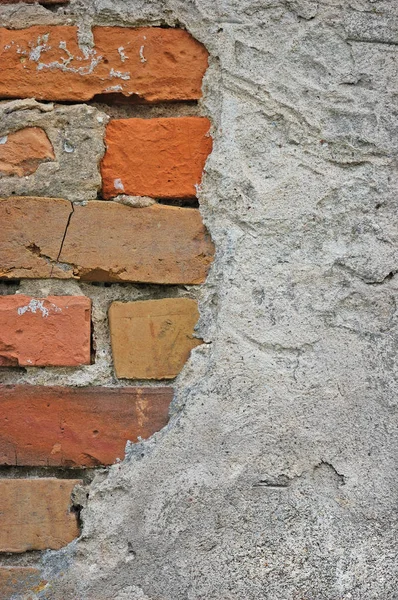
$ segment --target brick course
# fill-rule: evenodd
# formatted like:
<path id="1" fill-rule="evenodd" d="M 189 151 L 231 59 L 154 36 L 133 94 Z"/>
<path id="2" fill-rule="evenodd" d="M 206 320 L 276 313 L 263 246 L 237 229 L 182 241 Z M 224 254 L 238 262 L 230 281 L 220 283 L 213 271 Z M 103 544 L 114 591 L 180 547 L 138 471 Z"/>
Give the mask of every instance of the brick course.
<path id="1" fill-rule="evenodd" d="M 212 148 L 212 141 L 209 134 L 210 124 L 208 118 L 196 117 L 179 117 L 181 118 L 131 119 L 112 120 L 107 127 L 106 136 L 107 150 L 101 165 L 103 184 L 103 194 L 106 199 L 121 194 L 162 198 L 191 198 L 197 196 L 197 187 L 201 182 L 205 162 Z"/>
<path id="2" fill-rule="evenodd" d="M 18 294 L 12 295 L 0 296 L 0 366 L 75 366 L 85 364 L 90 364 L 90 333 L 91 303 L 90 299 L 82 296 L 51 296 L 47 298 L 34 298 L 23 295 Z"/>
<path id="3" fill-rule="evenodd" d="M 93 27 L 94 48 L 79 48 L 77 27 L 60 25 L 54 26 L 47 25 L 18 30 L 0 28 L 0 61 L 1 67 L 0 98 L 25 98 L 34 97 L 39 100 L 86 101 L 98 94 L 120 93 L 126 96 L 133 95 L 145 101 L 195 100 L 201 96 L 201 82 L 208 63 L 206 49 L 184 30 L 147 27 L 141 28 Z"/>
<path id="4" fill-rule="evenodd" d="M 12 386 L 0 386 L 0 465 L 90 467 L 115 463 L 117 458 L 123 459 L 127 439 L 135 443 L 139 437 L 145 439 L 166 425 L 168 420 L 168 410 L 173 394 L 173 388 L 167 387 L 142 388 L 136 387 L 114 388 L 95 387 L 77 388 L 25 385 Z"/>
<path id="5" fill-rule="evenodd" d="M 74 278 L 89 281 L 117 281 L 168 284 L 194 284 L 203 282 L 213 258 L 214 247 L 207 233 L 198 210 L 185 208 L 159 205 L 136 209 L 113 202 L 93 201 L 86 206 L 75 206 L 72 213 L 72 205 L 64 200 L 43 198 L 11 198 L 0 200 L 0 222 L 4 225 L 0 229 L 0 279 L 53 277 L 63 279 Z"/>

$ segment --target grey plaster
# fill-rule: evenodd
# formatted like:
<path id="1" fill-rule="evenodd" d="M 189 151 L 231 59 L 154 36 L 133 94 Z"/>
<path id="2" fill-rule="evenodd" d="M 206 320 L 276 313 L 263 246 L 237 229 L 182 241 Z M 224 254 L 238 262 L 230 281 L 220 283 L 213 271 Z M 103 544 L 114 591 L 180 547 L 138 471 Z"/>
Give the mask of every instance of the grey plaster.
<path id="1" fill-rule="evenodd" d="M 398 4 L 393 0 L 72 0 L 69 7 L 40 12 L 50 20 L 78 20 L 83 37 L 92 24 L 182 24 L 207 46 L 212 56 L 205 82 L 202 108 L 214 122 L 214 147 L 200 195 L 201 210 L 217 248 L 217 258 L 201 293 L 199 333 L 209 343 L 196 349 L 178 381 L 171 423 L 147 442 L 128 446 L 126 460 L 94 478 L 82 516 L 84 525 L 81 538 L 62 551 L 46 553 L 42 565 L 51 584 L 41 597 L 57 600 L 260 600 L 393 600 L 398 597 L 397 568 L 397 275 L 397 139 L 396 132 Z M 11 24 L 40 17 L 36 7 L 1 8 Z M 112 381 L 94 369 L 83 371 L 83 382 Z M 126 286 L 112 286 L 112 296 L 131 294 Z M 49 383 L 62 380 L 61 372 L 42 376 Z M 72 375 L 65 375 L 66 383 L 76 382 Z"/>

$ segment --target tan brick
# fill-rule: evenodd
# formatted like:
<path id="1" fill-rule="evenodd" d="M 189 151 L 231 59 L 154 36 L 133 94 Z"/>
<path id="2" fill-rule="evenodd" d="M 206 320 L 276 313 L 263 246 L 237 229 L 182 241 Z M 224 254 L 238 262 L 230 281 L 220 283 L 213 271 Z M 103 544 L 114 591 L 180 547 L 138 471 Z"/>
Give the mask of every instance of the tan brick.
<path id="1" fill-rule="evenodd" d="M 90 363 L 91 300 L 83 296 L 50 296 L 46 298 L 34 298 L 20 294 L 0 296 L 0 366 L 75 366 Z"/>
<path id="2" fill-rule="evenodd" d="M 179 117 L 181 118 L 131 119 L 112 120 L 106 128 L 106 142 L 107 150 L 101 165 L 103 184 L 103 195 L 107 199 L 124 193 L 135 196 L 148 196 L 158 198 L 191 198 L 197 196 L 197 187 L 201 182 L 205 162 L 212 148 L 212 140 L 209 134 L 210 124 L 208 118 L 196 117 Z"/>
<path id="3" fill-rule="evenodd" d="M 166 425 L 168 421 L 168 409 L 173 396 L 173 387 L 153 387 L 149 388 L 135 387 L 111 388 L 97 387 L 77 388 L 26 385 L 0 386 L 0 465 L 89 467 L 113 464 L 117 458 L 124 459 L 126 441 L 137 442 L 139 437 L 145 439 Z"/>
<path id="4" fill-rule="evenodd" d="M 188 358 L 192 349 L 202 343 L 201 339 L 194 338 L 194 327 L 198 320 L 199 315 L 196 301 L 184 298 L 170 298 L 166 299 L 131 302 L 112 302 L 109 312 L 109 318 L 114 365 L 117 376 L 122 378 L 143 379 L 170 379 L 176 377 L 181 370 Z"/>
<path id="5" fill-rule="evenodd" d="M 189 33 L 181 29 L 168 29 L 152 27 L 135 28 L 113 27 L 93 27 L 94 46 L 87 55 L 78 44 L 77 26 L 56 26 L 44 25 L 15 30 L 0 28 L 0 96 L 4 98 L 25 98 L 34 97 L 39 100 L 83 101 L 91 99 L 96 95 L 117 93 L 147 101 L 194 100 L 200 98 L 202 79 L 208 64 L 208 54 L 204 46 L 192 38 Z"/>
<path id="6" fill-rule="evenodd" d="M 53 147 L 44 130 L 38 127 L 27 127 L 2 137 L 0 137 L 0 176 L 16 175 L 20 177 L 29 175 L 35 172 L 41 163 L 50 161 L 55 159 Z"/>
<path id="7" fill-rule="evenodd" d="M 71 493 L 73 489 L 81 481 L 77 480 L 47 479 L 0 479 L 0 552 L 11 552 L 18 553 L 30 550 L 58 549 L 68 544 L 79 535 L 79 529 L 76 514 L 71 511 Z"/>
<path id="8" fill-rule="evenodd" d="M 42 578 L 39 570 L 31 567 L 0 567 L 0 599 L 5 600 L 18 597 L 23 594 L 27 594 L 28 592 L 37 593 L 45 589 L 47 582 Z"/>
<path id="9" fill-rule="evenodd" d="M 76 206 L 72 215 L 70 203 L 63 200 L 36 198 L 8 198 L 0 201 L 0 278 L 73 278 L 91 281 L 124 281 L 166 284 L 191 284 L 203 282 L 213 258 L 214 248 L 197 209 L 155 205 L 145 208 L 133 208 L 112 202 L 91 201 L 85 206 Z"/>

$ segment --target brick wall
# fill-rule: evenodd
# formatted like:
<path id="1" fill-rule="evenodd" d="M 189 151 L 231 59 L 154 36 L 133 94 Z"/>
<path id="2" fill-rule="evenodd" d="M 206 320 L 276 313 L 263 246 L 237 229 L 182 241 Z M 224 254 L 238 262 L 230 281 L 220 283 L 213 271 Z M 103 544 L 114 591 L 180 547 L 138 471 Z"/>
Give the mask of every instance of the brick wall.
<path id="1" fill-rule="evenodd" d="M 183 29 L 93 27 L 91 46 L 80 44 L 77 26 L 40 25 L 17 30 L 0 28 L 0 454 L 0 551 L 4 559 L 0 571 L 0 598 L 47 589 L 35 563 L 41 556 L 32 552 L 23 564 L 12 558 L 25 552 L 61 548 L 79 535 L 79 507 L 72 497 L 74 488 L 88 483 L 94 468 L 108 466 L 123 458 L 126 443 L 148 438 L 167 424 L 175 380 L 195 347 L 204 342 L 195 335 L 200 289 L 214 257 L 214 248 L 196 204 L 206 159 L 211 151 L 210 123 L 197 106 L 207 62 L 207 51 Z"/>

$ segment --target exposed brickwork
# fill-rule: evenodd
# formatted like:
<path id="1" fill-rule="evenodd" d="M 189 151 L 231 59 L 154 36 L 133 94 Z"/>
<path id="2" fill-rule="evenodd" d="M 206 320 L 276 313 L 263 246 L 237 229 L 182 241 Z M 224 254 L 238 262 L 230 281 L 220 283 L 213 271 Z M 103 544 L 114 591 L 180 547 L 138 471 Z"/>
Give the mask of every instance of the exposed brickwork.
<path id="1" fill-rule="evenodd" d="M 129 96 L 134 95 L 147 101 L 193 100 L 200 98 L 202 78 L 207 66 L 207 51 L 185 31 L 179 29 L 98 27 L 93 28 L 94 48 L 90 49 L 79 47 L 76 26 L 35 26 L 17 31 L 0 28 L 0 62 L 1 66 L 0 97 L 4 98 L 33 97 L 44 100 L 83 101 L 93 98 L 96 94 L 119 93 Z"/>
<path id="2" fill-rule="evenodd" d="M 42 479 L 0 479 L 0 552 L 13 552 L 18 553 L 30 550 L 58 549 L 66 545 L 79 535 L 79 530 L 76 515 L 71 509 L 71 495 L 73 488 L 81 481 L 44 478 Z"/>
<path id="3" fill-rule="evenodd" d="M 22 596 L 28 592 L 37 593 L 45 589 L 47 583 L 42 577 L 38 569 L 27 567 L 0 567 L 0 598 L 3 600 L 7 600 L 18 595 Z"/>
<path id="4" fill-rule="evenodd" d="M 84 524 L 86 489 L 79 487 L 72 507 L 72 491 L 80 479 L 58 479 L 72 475 L 70 468 L 82 469 L 108 466 L 124 459 L 127 442 L 141 442 L 167 426 L 174 389 L 167 380 L 177 377 L 194 348 L 204 342 L 193 333 L 199 317 L 197 300 L 180 297 L 124 301 L 162 295 L 159 285 L 192 285 L 203 283 L 214 258 L 214 247 L 197 208 L 186 207 L 195 205 L 212 142 L 208 118 L 182 115 L 196 109 L 170 102 L 199 99 L 208 59 L 207 49 L 184 30 L 158 27 L 92 27 L 93 45 L 80 42 L 90 34 L 75 25 L 40 25 L 24 28 L 0 29 L 0 100 L 13 99 L 0 105 L 0 293 L 0 413 L 0 464 L 11 478 L 0 478 L 0 554 L 62 548 L 80 535 L 78 509 Z M 20 565 L 34 564 L 35 555 L 29 560 L 9 557 L 8 566 L 0 566 L 0 599 L 40 597 L 53 585 L 40 574 L 38 558 L 35 568 Z M 125 105 L 141 103 L 140 115 L 149 117 L 147 103 L 161 103 L 166 118 L 109 119 L 117 110 L 97 109 L 116 100 Z M 158 380 L 158 385 L 138 387 L 140 380 Z M 117 378 L 135 379 L 136 387 L 126 385 Z M 63 4 L 68 0 L 43 0 L 40 4 Z M 0 4 L 18 4 L 20 0 L 0 0 Z M 91 469 L 82 478 L 87 486 Z M 91 105 L 63 103 L 91 101 Z M 39 14 L 51 14 L 39 7 Z M 181 289 L 169 294 L 180 296 Z"/>
<path id="5" fill-rule="evenodd" d="M 75 467 L 108 465 L 123 457 L 127 440 L 135 442 L 140 438 L 145 439 L 166 425 L 168 420 L 168 410 L 173 394 L 173 388 L 167 387 L 141 388 L 137 387 L 111 388 L 92 387 L 84 388 L 73 388 L 33 386 L 0 386 L 0 465 L 41 466 L 66 466 Z"/>
<path id="6" fill-rule="evenodd" d="M 171 379 L 178 375 L 189 356 L 191 350 L 203 341 L 193 337 L 195 325 L 199 316 L 197 304 L 194 300 L 183 298 L 170 298 L 168 299 L 142 301 L 125 303 L 121 302 L 115 302 L 110 306 L 109 315 L 112 348 L 116 374 L 120 377 L 136 379 Z"/>
<path id="7" fill-rule="evenodd" d="M 181 118 L 133 119 L 112 120 L 107 127 L 106 139 L 107 151 L 102 163 L 103 191 L 105 199 L 122 194 L 163 198 L 188 198 L 197 196 L 197 187 L 201 183 L 203 168 L 213 145 L 209 134 L 210 124 L 208 118 L 192 117 Z"/>
<path id="8" fill-rule="evenodd" d="M 35 298 L 19 295 L 0 296 L 0 366 L 75 366 L 83 364 L 90 364 L 90 332 L 91 300 L 82 296 L 75 297 L 69 296 L 53 296 L 46 298 Z"/>
<path id="9" fill-rule="evenodd" d="M 203 282 L 213 258 L 214 247 L 203 225 L 199 210 L 159 205 L 137 209 L 111 202 L 91 202 L 86 206 L 75 206 L 73 214 L 71 204 L 63 200 L 51 199 L 11 198 L 0 201 L 0 221 L 4 224 L 0 231 L 0 277 L 8 279 L 24 277 L 29 278 L 74 278 L 90 281 L 124 281 L 169 284 L 190 284 Z"/>
<path id="10" fill-rule="evenodd" d="M 0 137 L 0 177 L 4 175 L 16 175 L 20 177 L 31 174 L 36 171 L 38 167 L 42 162 L 46 162 L 55 158 L 52 145 L 43 129 L 36 127 L 28 127 L 2 137 Z"/>

